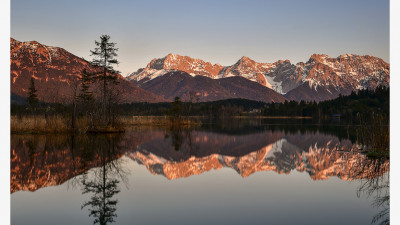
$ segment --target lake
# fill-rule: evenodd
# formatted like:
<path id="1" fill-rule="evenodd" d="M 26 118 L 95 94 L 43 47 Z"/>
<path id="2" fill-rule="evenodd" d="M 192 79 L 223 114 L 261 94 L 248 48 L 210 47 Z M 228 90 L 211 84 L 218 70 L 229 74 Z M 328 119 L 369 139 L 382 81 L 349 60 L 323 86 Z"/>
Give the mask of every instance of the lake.
<path id="1" fill-rule="evenodd" d="M 354 127 L 338 125 L 317 126 L 312 124 L 282 123 L 271 124 L 265 121 L 229 122 L 219 124 L 205 124 L 197 128 L 165 128 L 143 127 L 130 128 L 123 134 L 89 135 L 11 135 L 11 224 L 148 224 L 347 224 L 365 224 L 385 222 L 389 223 L 389 160 L 373 160 L 358 152 L 359 146 L 356 141 Z"/>

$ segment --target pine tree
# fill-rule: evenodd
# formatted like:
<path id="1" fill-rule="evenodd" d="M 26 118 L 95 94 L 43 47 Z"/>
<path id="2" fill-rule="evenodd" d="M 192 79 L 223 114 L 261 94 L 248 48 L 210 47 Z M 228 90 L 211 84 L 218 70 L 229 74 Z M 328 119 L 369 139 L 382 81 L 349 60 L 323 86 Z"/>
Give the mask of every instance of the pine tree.
<path id="1" fill-rule="evenodd" d="M 91 55 L 95 57 L 92 61 L 92 64 L 99 67 L 102 67 L 103 69 L 95 78 L 103 82 L 103 113 L 105 114 L 106 99 L 107 93 L 107 86 L 109 82 L 117 83 L 117 75 L 120 71 L 114 70 L 113 65 L 118 65 L 119 63 L 115 58 L 117 55 L 118 48 L 115 48 L 116 43 L 109 42 L 110 37 L 111 36 L 107 35 L 100 36 L 100 41 L 94 41 L 96 46 L 93 52 L 91 49 Z"/>
<path id="2" fill-rule="evenodd" d="M 34 108 L 38 105 L 38 98 L 36 93 L 37 93 L 35 86 L 34 78 L 32 77 L 30 81 L 30 85 L 28 95 L 28 99 L 27 99 L 29 107 Z"/>
<path id="3" fill-rule="evenodd" d="M 86 105 L 92 103 L 94 100 L 93 94 L 90 90 L 90 85 L 91 85 L 93 81 L 92 74 L 88 73 L 85 68 L 82 72 L 82 77 L 80 78 L 81 84 L 81 88 L 80 93 L 78 96 L 79 101 Z"/>
<path id="4" fill-rule="evenodd" d="M 173 103 L 172 104 L 172 108 L 171 110 L 173 118 L 176 119 L 181 117 L 183 110 L 183 104 L 179 97 L 177 96 L 176 96 Z"/>

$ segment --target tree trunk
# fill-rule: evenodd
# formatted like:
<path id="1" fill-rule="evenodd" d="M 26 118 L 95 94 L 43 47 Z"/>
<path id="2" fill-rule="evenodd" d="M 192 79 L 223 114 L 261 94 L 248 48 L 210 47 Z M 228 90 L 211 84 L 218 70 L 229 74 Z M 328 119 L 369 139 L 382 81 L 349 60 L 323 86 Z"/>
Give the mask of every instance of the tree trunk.
<path id="1" fill-rule="evenodd" d="M 73 105 L 73 110 L 72 117 L 71 128 L 74 129 L 75 129 L 75 122 L 76 114 L 75 116 L 76 112 L 76 105 L 74 100 Z"/>

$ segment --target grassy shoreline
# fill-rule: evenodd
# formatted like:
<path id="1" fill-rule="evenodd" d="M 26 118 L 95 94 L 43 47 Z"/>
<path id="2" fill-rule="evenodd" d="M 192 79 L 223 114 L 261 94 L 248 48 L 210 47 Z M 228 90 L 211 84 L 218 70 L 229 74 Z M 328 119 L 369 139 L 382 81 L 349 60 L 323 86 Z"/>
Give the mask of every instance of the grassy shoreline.
<path id="1" fill-rule="evenodd" d="M 78 117 L 75 121 L 75 128 L 71 128 L 72 123 L 71 118 L 57 115 L 52 116 L 34 115 L 20 117 L 16 116 L 10 116 L 10 130 L 11 134 L 29 134 L 70 133 L 119 133 L 124 132 L 126 128 L 137 126 L 146 126 L 165 127 L 177 125 L 187 127 L 192 127 L 202 125 L 198 120 L 186 118 L 172 119 L 167 116 L 122 116 L 118 118 L 118 125 L 114 127 L 95 127 L 89 128 L 89 121 L 84 117 Z"/>
<path id="2" fill-rule="evenodd" d="M 199 116 L 191 116 L 174 119 L 168 116 L 122 116 L 118 117 L 118 126 L 114 127 L 99 127 L 89 128 L 89 122 L 86 117 L 77 117 L 75 121 L 75 128 L 71 128 L 72 123 L 71 118 L 59 115 L 46 116 L 42 115 L 32 115 L 16 116 L 12 115 L 10 118 L 10 130 L 12 134 L 35 134 L 58 133 L 104 133 L 123 132 L 127 127 L 138 126 L 168 127 L 176 125 L 188 127 L 193 127 L 201 125 L 200 119 L 205 117 Z M 312 119 L 312 117 L 302 117 L 294 116 L 296 117 L 280 116 L 256 116 L 250 115 L 248 116 L 233 116 L 232 119 L 268 119 L 266 118 L 275 119 Z"/>
<path id="3" fill-rule="evenodd" d="M 252 118 L 259 119 L 311 119 L 314 117 L 308 116 L 262 116 L 251 115 L 247 116 L 234 116 L 231 118 L 244 119 Z"/>

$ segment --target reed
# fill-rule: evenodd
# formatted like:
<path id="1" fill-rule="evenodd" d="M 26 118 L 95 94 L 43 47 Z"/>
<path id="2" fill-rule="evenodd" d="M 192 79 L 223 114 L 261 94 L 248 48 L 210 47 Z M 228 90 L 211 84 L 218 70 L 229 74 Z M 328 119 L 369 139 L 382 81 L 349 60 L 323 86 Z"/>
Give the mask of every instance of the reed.
<path id="1" fill-rule="evenodd" d="M 171 118 L 166 116 L 121 116 L 117 118 L 114 126 L 91 126 L 92 123 L 89 118 L 84 116 L 76 118 L 73 129 L 72 127 L 72 122 L 70 117 L 65 117 L 58 115 L 45 116 L 43 115 L 26 115 L 24 116 L 11 116 L 11 133 L 68 133 L 72 132 L 81 133 L 106 133 L 123 132 L 126 127 L 135 126 L 156 126 L 156 127 L 181 126 L 192 127 L 201 125 L 201 123 L 192 119 L 186 118 L 182 118 L 175 120 L 171 120 Z"/>
<path id="2" fill-rule="evenodd" d="M 121 123 L 121 124 L 133 126 L 140 125 L 144 125 L 163 126 L 168 125 L 169 119 L 167 116 L 123 116 L 119 118 L 119 120 Z"/>
<path id="3" fill-rule="evenodd" d="M 359 142 L 360 142 L 362 146 L 362 150 L 366 152 L 367 156 L 374 157 L 389 157 L 390 149 L 390 132 L 389 121 L 388 117 L 381 115 L 373 114 L 370 118 L 366 118 L 359 115 L 360 125 L 357 134 L 357 138 Z"/>
<path id="4" fill-rule="evenodd" d="M 10 121 L 10 127 L 12 133 L 49 133 L 70 132 L 71 130 L 68 119 L 58 115 L 50 116 L 46 116 L 30 115 L 28 116 L 20 116 L 22 117 L 15 116 L 11 116 Z"/>
<path id="5" fill-rule="evenodd" d="M 178 124 L 188 126 L 196 126 L 201 125 L 201 122 L 196 120 L 192 118 L 187 118 L 171 119 L 171 117 L 165 116 L 123 116 L 119 118 L 119 122 L 125 126 L 169 126 L 174 124 Z"/>
<path id="6" fill-rule="evenodd" d="M 70 117 L 66 117 L 59 115 L 52 115 L 48 116 L 40 115 L 26 115 L 24 116 L 11 116 L 10 121 L 10 125 L 11 133 L 32 133 L 36 134 L 41 133 L 72 133 L 70 132 L 84 133 L 88 131 L 90 122 L 87 117 L 76 117 L 74 127 L 72 127 L 72 121 Z"/>

